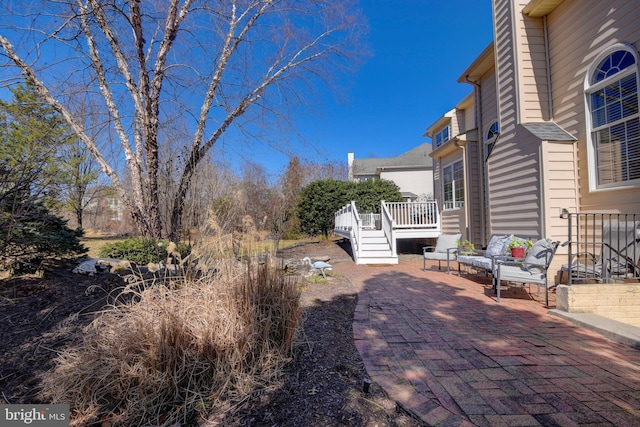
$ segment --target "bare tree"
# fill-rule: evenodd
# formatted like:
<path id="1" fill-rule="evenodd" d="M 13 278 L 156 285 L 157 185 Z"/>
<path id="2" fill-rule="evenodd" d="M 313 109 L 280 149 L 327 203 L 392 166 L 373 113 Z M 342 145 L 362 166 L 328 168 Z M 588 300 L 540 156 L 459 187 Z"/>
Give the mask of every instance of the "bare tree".
<path id="1" fill-rule="evenodd" d="M 74 214 L 77 228 L 84 228 L 83 220 L 84 213 L 88 206 L 95 204 L 98 199 L 105 196 L 104 185 L 100 181 L 101 176 L 99 167 L 86 145 L 79 139 L 72 135 L 69 143 L 62 146 L 58 153 L 58 158 L 61 165 L 61 172 L 60 177 L 63 202 L 67 210 Z M 100 141 L 100 135 L 99 108 L 96 104 L 96 100 L 88 96 L 75 96 L 70 100 L 69 105 L 73 109 L 76 120 L 82 120 L 84 132 L 90 136 L 93 141 Z"/>
<path id="2" fill-rule="evenodd" d="M 169 221 L 169 235 L 176 238 L 181 228 L 185 200 L 197 167 L 210 149 L 226 134 L 242 123 L 249 127 L 259 113 L 276 114 L 304 99 L 304 90 L 318 79 L 323 80 L 331 75 L 330 70 L 351 65 L 361 51 L 359 39 L 363 25 L 357 8 L 348 0 L 172 0 L 164 1 L 116 0 L 108 1 L 92 0 L 5 2 L 0 11 L 0 47 L 5 53 L 4 78 L 9 80 L 16 68 L 33 83 L 40 96 L 62 115 L 90 151 L 127 206 L 137 227 L 145 235 L 159 238 L 163 233 L 163 221 Z M 159 207 L 158 179 L 163 127 L 166 120 L 181 116 L 192 133 L 180 165 L 176 194 L 169 218 L 162 218 Z M 104 150 L 85 130 L 82 123 L 64 101 L 71 96 L 64 92 L 68 82 L 81 82 L 86 91 L 100 94 L 104 102 L 104 114 L 119 142 L 118 149 Z M 125 175 L 131 178 L 131 186 L 123 184 Z M 116 167 L 123 160 L 124 169 Z"/>
<path id="3" fill-rule="evenodd" d="M 83 228 L 83 214 L 87 206 L 94 202 L 96 198 L 101 196 L 99 191 L 88 191 L 91 184 L 97 183 L 99 172 L 96 164 L 85 146 L 79 140 L 75 139 L 62 149 L 60 158 L 64 165 L 61 181 L 62 191 L 66 208 L 74 214 L 76 222 L 77 228 Z"/>

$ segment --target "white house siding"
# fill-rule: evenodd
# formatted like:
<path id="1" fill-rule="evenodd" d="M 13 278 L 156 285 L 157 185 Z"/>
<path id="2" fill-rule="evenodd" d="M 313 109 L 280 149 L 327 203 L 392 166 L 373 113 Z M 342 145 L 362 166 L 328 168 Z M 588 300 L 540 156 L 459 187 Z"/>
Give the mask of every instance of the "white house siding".
<path id="1" fill-rule="evenodd" d="M 385 170 L 381 171 L 380 178 L 392 181 L 399 187 L 401 192 L 411 192 L 419 196 L 434 196 L 433 181 L 433 171 L 421 170 L 402 169 L 401 171 Z"/>
<path id="2" fill-rule="evenodd" d="M 596 211 L 631 213 L 640 211 L 640 190 L 635 188 L 591 192 L 589 188 L 586 129 L 585 121 L 584 80 L 590 66 L 603 49 L 616 43 L 625 42 L 640 50 L 640 1 L 631 1 L 565 0 L 548 17 L 548 28 L 550 44 L 550 63 L 552 79 L 554 118 L 557 123 L 578 139 L 577 145 L 578 155 L 577 161 L 579 181 L 580 209 L 585 212 Z"/>

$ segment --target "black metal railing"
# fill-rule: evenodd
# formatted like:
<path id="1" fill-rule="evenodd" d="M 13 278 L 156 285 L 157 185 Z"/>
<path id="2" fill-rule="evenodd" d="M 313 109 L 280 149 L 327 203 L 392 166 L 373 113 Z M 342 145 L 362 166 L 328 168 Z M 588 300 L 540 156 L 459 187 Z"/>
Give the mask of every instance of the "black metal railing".
<path id="1" fill-rule="evenodd" d="M 626 279 L 640 278 L 640 214 L 584 213 L 570 213 L 564 210 L 561 217 L 568 220 L 568 241 L 562 245 L 568 247 L 568 263 L 562 266 L 560 279 L 562 282 L 563 274 L 568 274 L 567 284 L 590 282 L 611 283 Z"/>

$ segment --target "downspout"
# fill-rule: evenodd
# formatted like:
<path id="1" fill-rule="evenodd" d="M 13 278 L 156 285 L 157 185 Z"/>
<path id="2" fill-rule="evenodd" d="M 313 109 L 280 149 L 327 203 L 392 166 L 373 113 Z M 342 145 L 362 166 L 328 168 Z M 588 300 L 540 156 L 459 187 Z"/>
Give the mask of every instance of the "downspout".
<path id="1" fill-rule="evenodd" d="M 547 82 L 548 111 L 549 121 L 553 121 L 554 117 L 553 107 L 552 88 L 551 75 L 549 45 L 548 29 L 547 14 L 542 17 L 545 55 L 546 76 Z M 540 185 L 541 192 L 540 196 L 541 206 L 540 216 L 541 220 L 540 228 L 541 226 L 540 237 L 548 235 L 546 225 L 546 215 L 543 214 L 546 212 L 545 200 L 546 200 L 544 192 L 546 187 L 545 185 Z M 540 169 L 541 173 L 540 179 L 543 184 L 545 181 L 545 170 L 544 166 L 546 162 L 544 150 L 541 144 L 539 156 L 541 163 Z"/>
<path id="2" fill-rule="evenodd" d="M 486 212 L 487 206 L 485 190 L 486 186 L 484 180 L 488 175 L 485 170 L 486 166 L 482 155 L 484 146 L 482 126 L 481 90 L 481 85 L 469 79 L 469 77 L 465 75 L 465 81 L 473 86 L 475 91 L 474 101 L 475 117 L 475 126 L 478 130 L 478 134 L 480 154 L 478 157 L 478 170 L 482 171 L 483 184 L 480 189 L 480 200 L 481 204 L 480 215 L 481 219 L 480 224 L 480 234 L 484 244 L 487 238 L 486 234 Z"/>
<path id="3" fill-rule="evenodd" d="M 543 33 L 544 37 L 545 57 L 547 84 L 548 107 L 549 111 L 549 120 L 553 122 L 554 116 L 553 105 L 552 90 L 551 73 L 550 62 L 549 43 L 548 28 L 547 15 L 543 15 Z"/>

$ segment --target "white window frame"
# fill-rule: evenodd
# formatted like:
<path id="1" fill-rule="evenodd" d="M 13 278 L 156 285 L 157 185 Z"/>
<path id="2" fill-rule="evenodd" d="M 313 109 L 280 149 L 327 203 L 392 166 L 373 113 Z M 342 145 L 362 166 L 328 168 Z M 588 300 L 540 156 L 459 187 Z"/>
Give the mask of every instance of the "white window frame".
<path id="1" fill-rule="evenodd" d="M 455 161 L 446 164 L 442 169 L 442 188 L 443 210 L 447 210 L 460 209 L 464 207 L 464 164 L 462 159 Z M 459 163 L 462 170 L 462 178 L 461 180 L 463 188 L 462 189 L 462 200 L 455 200 L 456 190 L 455 167 Z M 446 183 L 446 168 L 451 168 L 452 182 L 451 180 L 452 189 L 451 193 L 454 200 L 446 200 L 446 193 L 445 189 Z"/>
<path id="2" fill-rule="evenodd" d="M 640 186 L 640 179 L 637 179 L 601 185 L 598 184 L 598 168 L 596 148 L 593 138 L 593 128 L 592 113 L 590 95 L 594 92 L 603 88 L 625 77 L 635 74 L 638 100 L 640 106 L 640 63 L 637 51 L 630 45 L 623 43 L 617 43 L 603 50 L 594 60 L 591 64 L 584 80 L 584 96 L 586 123 L 587 155 L 588 159 L 588 168 L 589 188 L 591 192 L 611 190 L 612 189 L 635 188 Z M 627 68 L 619 72 L 596 83 L 592 83 L 592 78 L 603 59 L 617 51 L 625 51 L 633 55 L 635 59 L 635 65 Z M 625 118 L 620 121 L 622 123 L 640 117 L 640 113 L 634 115 Z"/>
<path id="3" fill-rule="evenodd" d="M 436 133 L 433 138 L 434 139 L 435 147 L 437 148 L 441 146 L 449 140 L 451 139 L 451 127 L 449 123 L 447 126 L 445 126 Z M 445 131 L 447 132 L 446 139 L 445 138 L 445 134 L 444 136 Z M 442 140 L 438 141 L 438 137 L 442 138 L 440 139 Z"/>

